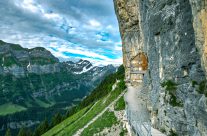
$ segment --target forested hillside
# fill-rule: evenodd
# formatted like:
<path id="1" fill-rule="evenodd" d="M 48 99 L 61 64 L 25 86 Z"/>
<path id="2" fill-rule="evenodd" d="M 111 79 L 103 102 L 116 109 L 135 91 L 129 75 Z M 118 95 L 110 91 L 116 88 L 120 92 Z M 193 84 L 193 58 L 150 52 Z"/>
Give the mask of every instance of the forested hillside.
<path id="1" fill-rule="evenodd" d="M 65 62 L 61 62 L 50 52 L 44 48 L 38 47 L 30 49 L 21 47 L 20 45 L 8 43 L 0 41 L 0 129 L 0 136 L 5 133 L 6 129 L 10 128 L 12 133 L 16 134 L 20 128 L 24 127 L 28 129 L 33 129 L 42 121 L 47 117 L 50 118 L 56 113 L 65 113 L 69 109 L 80 102 L 85 96 L 89 95 L 92 90 L 108 75 L 115 72 L 116 68 L 111 65 L 99 67 L 100 66 L 93 66 L 88 60 L 80 60 L 76 62 L 69 61 Z"/>
<path id="2" fill-rule="evenodd" d="M 123 97 L 124 92 L 126 87 L 124 81 L 124 70 L 123 66 L 120 66 L 117 72 L 106 77 L 96 89 L 77 106 L 68 112 L 67 118 L 44 134 L 43 136 L 60 135 L 68 135 L 66 136 L 77 135 L 90 136 L 94 134 L 103 133 L 108 133 L 109 130 L 115 134 L 119 133 L 124 135 L 126 133 L 126 129 L 123 125 L 123 116 L 125 107 L 125 103 Z"/>

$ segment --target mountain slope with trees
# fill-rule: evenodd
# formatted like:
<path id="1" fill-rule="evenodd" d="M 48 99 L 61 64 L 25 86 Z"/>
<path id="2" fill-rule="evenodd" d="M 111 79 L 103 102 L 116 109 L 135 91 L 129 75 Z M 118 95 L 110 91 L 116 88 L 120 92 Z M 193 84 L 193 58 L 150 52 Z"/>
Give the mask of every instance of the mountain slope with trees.
<path id="1" fill-rule="evenodd" d="M 123 95 L 125 92 L 126 87 L 124 81 L 124 70 L 123 66 L 121 66 L 116 73 L 110 75 L 105 78 L 98 87 L 94 89 L 91 94 L 87 97 L 77 106 L 68 112 L 67 117 L 67 118 L 62 121 L 62 122 L 43 134 L 43 136 L 60 135 L 65 135 L 69 136 L 76 135 L 91 135 L 100 133 L 101 134 L 110 131 L 115 130 L 112 128 L 115 128 L 120 131 L 114 131 L 114 133 L 119 133 L 121 135 L 126 133 L 126 129 L 127 128 L 123 127 L 123 122 L 122 118 L 124 113 L 125 105 L 123 98 Z M 120 118 L 117 113 L 122 113 L 122 117 Z"/>
<path id="2" fill-rule="evenodd" d="M 89 95 L 92 90 L 108 75 L 115 72 L 116 68 L 111 65 L 99 67 L 97 66 L 93 66 L 89 61 L 85 60 L 81 60 L 77 62 L 61 62 L 48 51 L 44 48 L 38 47 L 31 49 L 24 48 L 16 44 L 12 44 L 0 41 L 0 121 L 0 135 L 5 133 L 6 129 L 10 128 L 11 132 L 16 133 L 19 128 L 23 127 L 32 129 L 40 123 L 45 117 L 50 118 L 57 112 L 64 113 L 70 108 L 79 103 L 85 96 Z"/>

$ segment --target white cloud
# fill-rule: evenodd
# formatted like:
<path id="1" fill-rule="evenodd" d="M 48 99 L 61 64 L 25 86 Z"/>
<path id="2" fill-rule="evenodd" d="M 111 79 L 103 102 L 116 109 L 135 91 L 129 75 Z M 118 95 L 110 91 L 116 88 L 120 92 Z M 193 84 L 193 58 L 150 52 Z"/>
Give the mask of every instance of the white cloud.
<path id="1" fill-rule="evenodd" d="M 91 59 L 87 59 L 93 63 L 93 65 L 99 66 L 103 65 L 107 65 L 111 64 L 115 65 L 119 65 L 123 64 L 123 58 L 121 57 L 117 59 L 109 59 L 102 61 L 98 61 Z"/>
<path id="2" fill-rule="evenodd" d="M 113 45 L 115 45 L 115 50 L 117 51 L 121 51 L 122 49 L 122 42 L 120 41 L 121 42 L 117 42 Z"/>
<path id="3" fill-rule="evenodd" d="M 22 0 L 24 1 L 20 0 L 15 0 L 14 3 L 16 6 L 25 10 L 27 10 L 34 13 L 37 13 L 41 11 L 39 7 L 35 4 L 34 0 Z"/>
<path id="4" fill-rule="evenodd" d="M 82 55 L 86 57 L 81 59 L 87 59 L 91 61 L 97 65 L 104 64 L 118 64 L 122 63 L 122 58 L 121 47 L 115 42 L 120 40 L 117 23 L 116 20 L 112 6 L 110 7 L 111 9 L 109 11 L 109 5 L 111 5 L 112 1 L 107 3 L 103 2 L 98 2 L 95 0 L 90 0 L 90 4 L 84 0 L 80 0 L 80 4 L 78 4 L 74 1 L 62 1 L 61 5 L 57 0 L 49 1 L 51 0 L 11 0 L 11 2 L 5 1 L 0 1 L 1 6 L 0 9 L 0 14 L 2 17 L 0 21 L 0 27 L 1 31 L 0 34 L 1 40 L 12 43 L 16 43 L 21 45 L 27 48 L 31 48 L 39 46 L 44 47 L 51 51 L 56 57 L 66 59 L 71 59 L 64 52 Z M 106 32 L 108 37 L 107 38 L 102 35 L 96 33 L 100 33 L 102 32 Z M 95 8 L 91 8 L 91 6 L 95 7 L 100 6 L 98 10 Z M 12 4 L 10 3 L 15 2 Z"/>
<path id="5" fill-rule="evenodd" d="M 123 48 L 119 46 L 115 46 L 115 50 L 117 51 L 121 51 L 122 49 Z"/>
<path id="6" fill-rule="evenodd" d="M 61 19 L 60 15 L 55 13 L 45 13 L 43 14 L 46 18 L 50 19 L 52 19 L 56 20 Z"/>
<path id="7" fill-rule="evenodd" d="M 112 25 L 108 25 L 106 28 L 106 29 L 111 30 L 113 30 L 113 26 Z"/>
<path id="8" fill-rule="evenodd" d="M 89 20 L 89 22 L 90 26 L 95 27 L 100 27 L 101 25 L 101 23 L 96 20 L 92 19 L 93 20 Z"/>
<path id="9" fill-rule="evenodd" d="M 53 55 L 59 58 L 64 58 L 65 59 L 69 58 L 69 57 L 65 55 L 60 52 L 57 52 L 51 49 L 48 49 Z"/>
<path id="10" fill-rule="evenodd" d="M 46 19 L 55 21 L 57 23 L 58 21 L 58 24 L 62 22 L 64 22 L 63 19 L 64 18 L 60 15 L 56 13 L 47 13 L 47 12 L 41 5 L 37 3 L 33 0 L 15 0 L 15 4 L 18 8 L 26 10 L 38 15 L 41 17 L 46 18 Z"/>

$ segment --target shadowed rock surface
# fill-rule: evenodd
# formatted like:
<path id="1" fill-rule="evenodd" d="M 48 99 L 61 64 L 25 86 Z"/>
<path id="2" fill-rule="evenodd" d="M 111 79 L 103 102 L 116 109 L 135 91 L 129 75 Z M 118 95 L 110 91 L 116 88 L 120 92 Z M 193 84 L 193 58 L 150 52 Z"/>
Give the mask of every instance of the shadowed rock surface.
<path id="1" fill-rule="evenodd" d="M 151 121 L 154 128 L 157 128 L 167 134 L 188 135 L 192 135 L 196 136 L 203 135 L 207 135 L 207 115 L 205 78 L 206 68 L 206 43 L 207 39 L 206 36 L 207 0 L 144 0 L 114 0 L 115 8 L 119 23 L 123 46 L 124 65 L 126 69 L 126 80 L 130 80 L 130 61 L 138 52 L 140 47 L 144 53 L 145 52 L 148 57 L 149 65 L 148 70 L 144 77 L 143 86 L 147 96 L 145 96 L 148 109 L 151 114 Z"/>

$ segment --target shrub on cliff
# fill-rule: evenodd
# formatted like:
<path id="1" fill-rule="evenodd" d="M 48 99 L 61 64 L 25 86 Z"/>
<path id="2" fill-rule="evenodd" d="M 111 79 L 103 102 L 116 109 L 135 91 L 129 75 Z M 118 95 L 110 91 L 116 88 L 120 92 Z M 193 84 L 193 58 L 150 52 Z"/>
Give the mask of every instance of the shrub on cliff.
<path id="1" fill-rule="evenodd" d="M 162 87 L 165 87 L 165 89 L 167 92 L 166 93 L 170 95 L 169 104 L 174 107 L 178 106 L 176 107 L 182 107 L 183 105 L 184 104 L 180 101 L 178 101 L 176 96 L 177 84 L 170 80 L 166 80 L 168 81 L 165 81 L 162 83 L 161 84 Z M 166 95 L 165 98 L 166 100 Z"/>

